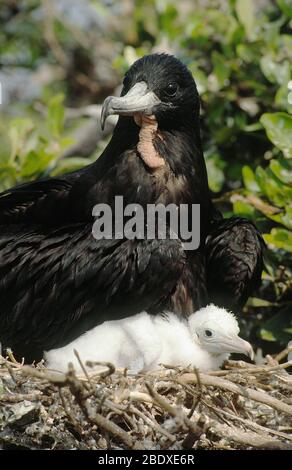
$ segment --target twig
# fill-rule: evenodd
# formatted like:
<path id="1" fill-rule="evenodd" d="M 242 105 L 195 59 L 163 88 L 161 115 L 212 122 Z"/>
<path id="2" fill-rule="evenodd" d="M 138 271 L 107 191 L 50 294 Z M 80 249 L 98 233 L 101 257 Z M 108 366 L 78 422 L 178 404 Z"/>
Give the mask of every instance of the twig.
<path id="1" fill-rule="evenodd" d="M 201 422 L 204 422 L 204 432 L 209 432 L 217 434 L 222 438 L 253 447 L 275 449 L 291 449 L 291 446 L 273 439 L 265 439 L 253 432 L 247 432 L 233 428 L 225 424 L 221 424 L 202 415 L 197 419 L 201 419 Z M 203 431 L 197 424 L 189 420 L 182 410 L 178 410 L 169 404 L 166 400 L 153 390 L 150 384 L 146 383 L 146 386 L 150 394 L 158 404 L 159 404 L 172 416 L 182 420 L 185 425 L 195 434 L 199 433 L 201 435 Z"/>
<path id="2" fill-rule="evenodd" d="M 199 393 L 195 400 L 193 400 L 193 403 L 191 408 L 188 414 L 188 416 L 189 420 L 192 416 L 200 401 L 202 393 L 202 386 L 199 372 L 197 368 L 194 368 L 194 372 L 197 378 L 197 384 L 199 391 Z"/>
<path id="3" fill-rule="evenodd" d="M 88 381 L 90 389 L 89 387 L 88 389 L 89 391 L 89 389 L 94 390 L 94 388 L 90 378 L 86 369 L 83 363 L 77 350 L 75 348 L 73 351 L 85 376 Z"/>
<path id="4" fill-rule="evenodd" d="M 178 423 L 180 423 L 186 427 L 199 438 L 202 433 L 204 432 L 202 428 L 195 423 L 189 419 L 182 409 L 179 409 L 173 406 L 164 398 L 152 388 L 150 384 L 146 382 L 145 384 L 147 389 L 149 393 L 157 404 L 166 411 L 171 416 L 177 419 Z"/>
<path id="5" fill-rule="evenodd" d="M 225 424 L 220 424 L 213 421 L 211 425 L 208 430 L 208 433 L 213 433 L 219 436 L 224 439 L 230 440 L 242 445 L 246 445 L 254 448 L 255 447 L 261 449 L 270 449 L 287 450 L 291 450 L 292 446 L 288 444 L 277 441 L 274 439 L 270 439 L 260 436 L 254 432 L 247 432 L 237 428 L 236 429 L 232 427 Z"/>
<path id="6" fill-rule="evenodd" d="M 7 403 L 16 403 L 21 402 L 25 400 L 32 401 L 39 401 L 41 397 L 43 400 L 42 392 L 38 391 L 34 392 L 36 393 L 19 394 L 21 393 L 5 394 L 1 393 L 0 396 L 0 402 Z M 48 398 L 50 397 L 45 397 Z"/>
<path id="7" fill-rule="evenodd" d="M 235 369 L 234 367 L 231 369 L 216 371 L 212 371 L 207 375 L 216 376 L 224 376 L 233 374 L 238 373 L 242 374 L 247 373 L 252 373 L 250 374 L 259 373 L 263 373 L 270 372 L 283 369 L 286 369 L 292 366 L 292 360 L 281 364 L 276 364 L 268 366 L 259 366 L 259 367 L 254 365 L 248 364 L 249 367 Z"/>
<path id="8" fill-rule="evenodd" d="M 291 352 L 292 352 L 292 348 L 291 346 L 286 348 L 285 349 L 276 355 L 274 359 L 278 362 L 279 362 Z M 292 365 L 292 361 L 288 361 L 291 362 L 291 366 Z"/>
<path id="9" fill-rule="evenodd" d="M 121 402 L 129 399 L 134 402 L 138 402 L 153 403 L 153 401 L 152 397 L 148 394 L 143 392 L 133 391 L 126 389 L 117 397 L 118 401 Z"/>
<path id="10" fill-rule="evenodd" d="M 9 358 L 12 363 L 17 364 L 18 364 L 17 360 L 15 358 L 11 349 L 9 348 L 7 348 L 6 351 Z"/>
<path id="11" fill-rule="evenodd" d="M 58 385 L 66 385 L 67 383 L 67 377 L 65 374 L 47 369 L 48 370 L 39 370 L 30 366 L 23 366 L 21 369 L 22 374 L 25 375 L 38 378 L 52 383 Z"/>
<path id="12" fill-rule="evenodd" d="M 86 417 L 90 422 L 96 425 L 112 435 L 117 439 L 123 443 L 127 448 L 134 449 L 143 449 L 139 443 L 135 443 L 132 437 L 119 426 L 105 418 L 99 413 L 95 412 L 87 400 L 88 396 L 87 390 L 84 390 L 84 385 L 76 376 L 75 371 L 73 365 L 69 362 L 69 371 L 67 375 L 69 387 L 76 400 L 76 401 Z"/>
<path id="13" fill-rule="evenodd" d="M 227 390 L 233 393 L 235 393 L 255 401 L 262 403 L 271 407 L 279 411 L 287 414 L 292 416 L 292 407 L 269 395 L 263 392 L 255 390 L 249 388 L 245 388 L 239 385 L 226 380 L 219 377 L 212 376 L 205 374 L 201 374 L 200 377 L 202 385 L 211 386 Z M 178 380 L 181 384 L 187 383 L 197 383 L 197 378 L 195 374 L 187 373 L 183 375 Z"/>
<path id="14" fill-rule="evenodd" d="M 74 415 L 71 411 L 67 405 L 62 389 L 59 386 L 59 393 L 64 410 L 69 420 L 79 435 L 81 436 L 83 435 L 83 431 L 81 426 L 79 422 L 76 419 Z"/>
<path id="15" fill-rule="evenodd" d="M 260 430 L 266 434 L 266 437 L 270 437 L 266 433 L 276 435 L 283 438 L 287 440 L 291 440 L 292 442 L 292 436 L 288 435 L 260 425 L 256 423 L 255 422 L 245 418 L 241 418 L 240 416 L 227 412 L 226 410 L 220 409 L 212 405 L 206 403 L 206 405 L 215 411 L 224 415 L 232 419 L 243 423 L 245 426 Z"/>
<path id="16" fill-rule="evenodd" d="M 99 366 L 106 366 L 108 369 L 105 371 L 97 371 L 96 373 L 102 378 L 108 377 L 110 375 L 114 374 L 115 370 L 115 366 L 112 363 L 108 362 L 90 361 L 86 361 L 85 365 L 92 368 L 98 365 Z"/>
<path id="17" fill-rule="evenodd" d="M 157 432 L 166 437 L 172 442 L 176 442 L 176 437 L 171 434 L 166 430 L 160 426 L 157 422 L 152 419 L 148 417 L 134 406 L 132 405 L 130 409 L 138 416 L 142 418 L 146 423 L 147 424 Z"/>
<path id="18" fill-rule="evenodd" d="M 100 428 L 106 431 L 125 445 L 129 449 L 138 449 L 142 450 L 142 446 L 138 443 L 135 443 L 132 437 L 126 432 L 113 422 L 104 417 L 100 413 L 96 413 L 87 402 L 78 402 L 85 415 L 90 422 L 96 425 Z"/>

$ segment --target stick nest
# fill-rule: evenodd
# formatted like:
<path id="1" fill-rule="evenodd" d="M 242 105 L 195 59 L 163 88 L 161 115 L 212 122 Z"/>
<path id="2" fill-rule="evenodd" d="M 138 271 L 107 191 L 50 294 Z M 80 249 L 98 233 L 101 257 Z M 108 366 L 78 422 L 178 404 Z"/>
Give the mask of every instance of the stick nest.
<path id="1" fill-rule="evenodd" d="M 17 363 L 12 354 L 7 358 L 0 357 L 0 448 L 7 449 L 140 449 L 163 450 L 176 449 L 292 449 L 292 376 L 287 371 L 292 365 L 292 361 L 279 364 L 286 357 L 288 349 L 274 358 L 267 356 L 264 364 L 259 366 L 237 361 L 227 361 L 224 370 L 204 374 L 197 371 L 167 367 L 158 372 L 131 376 L 125 371 L 115 370 L 112 364 L 104 364 L 103 370 L 98 373 L 91 372 L 92 364 L 82 365 L 86 375 L 77 376 L 73 367 L 69 365 L 68 372 L 63 374 L 45 369 L 43 365 L 29 366 Z"/>

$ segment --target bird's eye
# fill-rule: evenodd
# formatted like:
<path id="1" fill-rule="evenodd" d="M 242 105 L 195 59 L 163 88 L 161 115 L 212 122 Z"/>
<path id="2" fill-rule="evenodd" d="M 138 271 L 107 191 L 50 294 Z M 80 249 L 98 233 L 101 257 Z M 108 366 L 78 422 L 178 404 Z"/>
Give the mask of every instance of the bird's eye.
<path id="1" fill-rule="evenodd" d="M 205 329 L 205 334 L 207 337 L 211 337 L 213 333 L 212 332 L 212 331 L 207 329 L 206 331 Z"/>
<path id="2" fill-rule="evenodd" d="M 170 96 L 174 96 L 176 94 L 178 87 L 179 86 L 175 83 L 169 83 L 164 90 L 166 95 Z"/>

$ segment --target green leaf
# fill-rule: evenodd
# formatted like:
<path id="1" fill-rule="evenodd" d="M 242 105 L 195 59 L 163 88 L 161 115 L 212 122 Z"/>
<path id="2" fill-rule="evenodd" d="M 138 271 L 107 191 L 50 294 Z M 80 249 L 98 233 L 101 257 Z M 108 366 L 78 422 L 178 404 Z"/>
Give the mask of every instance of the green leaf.
<path id="1" fill-rule="evenodd" d="M 279 305 L 274 302 L 271 302 L 262 298 L 250 297 L 246 305 L 250 306 L 254 308 L 271 307 L 277 305 Z"/>
<path id="2" fill-rule="evenodd" d="M 274 61 L 272 57 L 268 55 L 265 56 L 260 59 L 260 66 L 263 73 L 267 79 L 272 83 L 276 83 L 280 85 L 287 85 L 290 78 L 290 65 L 288 61 L 281 62 L 281 64 Z"/>
<path id="3" fill-rule="evenodd" d="M 245 187 L 250 191 L 253 192 L 258 192 L 260 191 L 260 187 L 257 182 L 256 177 L 253 171 L 250 167 L 246 165 L 246 166 L 243 167 L 242 172 L 243 179 Z"/>
<path id="4" fill-rule="evenodd" d="M 34 127 L 32 121 L 26 118 L 15 118 L 10 122 L 10 126 L 8 132 L 10 140 L 11 146 L 10 161 L 13 162 L 17 156 L 21 156 L 23 153 L 25 144 L 27 137 L 32 131 Z"/>
<path id="5" fill-rule="evenodd" d="M 267 341 L 273 342 L 277 341 L 277 339 L 272 332 L 267 330 L 263 328 L 260 330 L 260 334 L 261 338 Z"/>
<path id="6" fill-rule="evenodd" d="M 200 94 L 204 93 L 207 89 L 207 77 L 205 73 L 201 70 L 198 67 L 196 62 L 193 61 L 188 64 L 188 67 L 191 72 L 192 73 L 197 85 L 197 87 L 199 94 Z"/>
<path id="7" fill-rule="evenodd" d="M 277 214 L 273 215 L 268 214 L 267 217 L 272 220 L 276 222 L 281 225 L 282 225 L 290 230 L 292 230 L 292 207 L 287 207 L 285 211 L 282 213 Z"/>
<path id="8" fill-rule="evenodd" d="M 283 228 L 273 228 L 270 233 L 271 234 L 265 234 L 263 235 L 266 242 L 272 246 L 272 247 L 277 248 L 283 249 L 290 253 L 292 253 L 292 232 Z"/>
<path id="9" fill-rule="evenodd" d="M 208 177 L 209 185 L 210 189 L 214 192 L 218 192 L 221 190 L 225 180 L 224 172 L 223 171 L 217 163 L 215 159 L 206 159 L 206 164 L 208 173 Z"/>
<path id="10" fill-rule="evenodd" d="M 216 78 L 220 88 L 225 87 L 228 83 L 228 81 L 231 71 L 230 67 L 228 63 L 224 57 L 216 51 L 215 50 L 212 54 L 213 72 Z"/>
<path id="11" fill-rule="evenodd" d="M 275 146 L 279 148 L 287 158 L 292 158 L 292 117 L 286 113 L 282 112 L 276 113 L 266 113 L 262 115 L 260 120 L 266 130 L 268 136 Z"/>
<path id="12" fill-rule="evenodd" d="M 277 2 L 279 6 L 282 11 L 288 18 L 292 18 L 292 5 L 291 0 L 277 0 Z"/>
<path id="13" fill-rule="evenodd" d="M 242 129 L 246 132 L 255 132 L 262 129 L 263 127 L 261 123 L 259 122 L 257 122 L 252 124 L 246 125 Z"/>
<path id="14" fill-rule="evenodd" d="M 292 114 L 292 93 L 288 88 L 287 83 L 283 84 L 285 85 L 280 86 L 280 87 L 277 91 L 275 97 L 275 104 L 278 109 L 288 112 L 288 114 Z"/>
<path id="15" fill-rule="evenodd" d="M 87 158 L 77 157 L 72 157 L 68 158 L 65 158 L 59 161 L 56 167 L 51 173 L 52 176 L 59 175 L 68 172 L 74 171 L 84 167 L 88 165 L 89 161 Z"/>
<path id="16" fill-rule="evenodd" d="M 254 61 L 258 59 L 258 50 L 255 50 L 255 48 L 252 48 L 250 44 L 242 44 L 242 43 L 238 45 L 236 49 L 237 55 L 244 61 L 249 63 Z"/>
<path id="17" fill-rule="evenodd" d="M 244 200 L 238 199 L 233 202 L 233 208 L 234 214 L 240 216 L 248 218 L 252 220 L 254 220 L 256 217 L 257 212 L 253 206 Z"/>
<path id="18" fill-rule="evenodd" d="M 12 163 L 1 163 L 0 166 L 0 179 L 2 183 L 2 180 L 7 180 L 12 183 L 11 184 L 11 185 L 15 183 L 17 176 L 17 172 L 16 165 L 15 165 Z"/>
<path id="19" fill-rule="evenodd" d="M 292 189 L 286 185 L 281 182 L 268 167 L 265 171 L 262 167 L 256 167 L 256 175 L 257 181 L 260 187 L 263 194 L 272 202 L 276 205 L 280 207 L 285 207 L 288 199 L 289 201 L 292 197 Z"/>
<path id="20" fill-rule="evenodd" d="M 279 341 L 286 345 L 289 340 L 291 340 L 291 334 L 289 331 L 292 326 L 292 320 L 291 311 L 292 305 L 289 304 L 283 308 L 271 318 L 264 323 L 260 331 L 260 334 L 262 338 L 268 341 Z"/>
<path id="21" fill-rule="evenodd" d="M 247 38 L 250 40 L 253 38 L 254 29 L 255 25 L 255 19 L 254 4 L 253 0 L 236 0 L 236 2 L 235 7 L 238 18 L 242 25 L 244 26 Z"/>
<path id="22" fill-rule="evenodd" d="M 292 230 L 292 205 L 291 205 L 287 207 L 286 208 L 284 216 L 283 214 L 281 220 L 281 221 L 285 226 L 291 230 Z"/>
<path id="23" fill-rule="evenodd" d="M 65 111 L 63 106 L 64 96 L 63 94 L 58 94 L 51 99 L 49 103 L 47 117 L 48 127 L 50 131 L 55 138 L 59 138 L 61 133 L 63 130 L 64 119 L 65 115 Z"/>
<path id="24" fill-rule="evenodd" d="M 33 176 L 39 174 L 46 169 L 46 168 L 50 162 L 52 160 L 53 156 L 45 153 L 46 152 L 42 152 L 30 151 L 25 158 L 23 166 L 21 170 L 21 176 L 25 178 Z"/>
<path id="25" fill-rule="evenodd" d="M 286 184 L 292 184 L 292 164 L 289 160 L 279 159 L 280 160 L 272 159 L 269 166 L 271 170 L 275 175 L 276 177 Z"/>

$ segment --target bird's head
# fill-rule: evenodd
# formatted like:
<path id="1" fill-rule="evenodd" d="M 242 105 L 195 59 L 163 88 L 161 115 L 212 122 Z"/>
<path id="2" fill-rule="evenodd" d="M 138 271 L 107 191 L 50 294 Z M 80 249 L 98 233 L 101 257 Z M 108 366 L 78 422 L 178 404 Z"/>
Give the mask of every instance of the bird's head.
<path id="1" fill-rule="evenodd" d="M 189 325 L 192 336 L 202 347 L 210 353 L 216 355 L 226 355 L 227 357 L 231 353 L 241 353 L 246 355 L 253 359 L 254 353 L 251 344 L 239 337 L 239 328 L 238 323 L 234 315 L 223 308 L 220 308 L 212 304 L 192 314 L 189 318 Z"/>
<path id="2" fill-rule="evenodd" d="M 173 56 L 165 54 L 153 54 L 145 56 L 134 63 L 130 68 L 126 74 L 123 83 L 123 87 L 120 98 L 111 96 L 107 97 L 103 105 L 101 122 L 102 128 L 108 115 L 135 116 L 137 123 L 137 116 L 155 116 L 158 123 L 159 127 L 171 128 L 173 123 L 177 123 L 184 122 L 188 119 L 194 119 L 199 117 L 199 98 L 195 82 L 191 74 L 185 65 L 179 60 Z"/>

